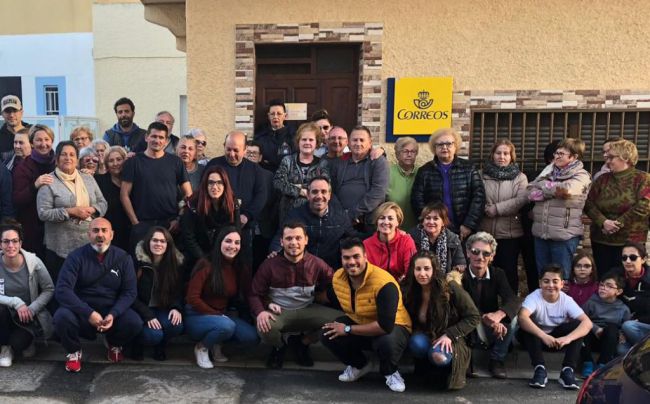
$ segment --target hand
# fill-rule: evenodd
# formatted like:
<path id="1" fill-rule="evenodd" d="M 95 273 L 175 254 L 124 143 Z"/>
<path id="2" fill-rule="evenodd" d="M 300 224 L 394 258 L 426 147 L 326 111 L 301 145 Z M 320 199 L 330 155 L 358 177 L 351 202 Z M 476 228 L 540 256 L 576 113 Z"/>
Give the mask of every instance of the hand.
<path id="1" fill-rule="evenodd" d="M 94 175 L 94 171 L 87 168 L 84 168 L 79 170 L 82 174 L 83 173 L 90 175 Z"/>
<path id="2" fill-rule="evenodd" d="M 564 336 L 555 339 L 556 343 L 556 349 L 560 349 L 567 345 L 571 343 L 572 341 L 568 336 Z"/>
<path id="3" fill-rule="evenodd" d="M 127 157 L 126 157 L 127 159 L 132 157 L 136 155 L 136 153 L 131 151 L 127 153 Z"/>
<path id="4" fill-rule="evenodd" d="M 102 316 L 97 312 L 93 311 L 90 316 L 88 320 L 91 325 L 99 331 L 101 325 L 103 320 Z"/>
<path id="5" fill-rule="evenodd" d="M 497 339 L 502 340 L 507 335 L 508 329 L 503 323 L 497 322 L 492 324 L 493 333 Z"/>
<path id="6" fill-rule="evenodd" d="M 37 189 L 41 187 L 43 185 L 48 185 L 53 183 L 53 179 L 52 175 L 48 174 L 44 174 L 36 178 L 34 185 Z"/>
<path id="7" fill-rule="evenodd" d="M 547 346 L 551 348 L 556 348 L 556 339 L 550 335 L 546 334 L 541 338 L 542 342 Z"/>
<path id="8" fill-rule="evenodd" d="M 563 291 L 561 292 L 568 293 L 569 291 L 569 282 L 564 282 L 564 284 L 561 290 Z"/>
<path id="9" fill-rule="evenodd" d="M 622 227 L 621 223 L 617 221 L 608 219 L 603 222 L 602 230 L 604 234 L 613 234 L 619 231 Z"/>
<path id="10" fill-rule="evenodd" d="M 331 340 L 341 336 L 346 336 L 345 329 L 345 324 L 334 321 L 334 322 L 324 324 L 322 328 L 324 330 L 328 330 L 324 332 L 325 337 L 326 336 Z"/>
<path id="11" fill-rule="evenodd" d="M 308 194 L 308 193 L 307 189 L 303 188 L 301 188 L 299 192 L 300 196 L 304 198 L 307 198 Z"/>
<path id="12" fill-rule="evenodd" d="M 272 258 L 278 255 L 279 252 L 277 251 L 272 251 L 267 255 L 267 259 L 270 258 Z"/>
<path id="13" fill-rule="evenodd" d="M 248 222 L 248 217 L 246 215 L 242 214 L 240 214 L 240 219 L 241 225 L 242 227 L 246 225 Z"/>
<path id="14" fill-rule="evenodd" d="M 174 309 L 171 309 L 169 313 L 168 317 L 172 324 L 172 325 L 176 326 L 182 323 L 182 315 L 178 310 Z"/>
<path id="15" fill-rule="evenodd" d="M 452 268 L 452 271 L 456 271 L 462 274 L 463 273 L 464 273 L 466 269 L 466 265 L 457 265 Z"/>
<path id="16" fill-rule="evenodd" d="M 561 187 L 557 187 L 554 194 L 555 198 L 560 199 L 569 199 L 570 197 L 570 195 L 567 189 Z"/>
<path id="17" fill-rule="evenodd" d="M 102 321 L 100 326 L 99 328 L 99 332 L 103 332 L 107 331 L 112 327 L 114 318 L 112 314 L 108 314 Z"/>
<path id="18" fill-rule="evenodd" d="M 485 208 L 485 212 L 488 217 L 493 217 L 497 216 L 497 209 L 495 205 L 487 205 Z"/>
<path id="19" fill-rule="evenodd" d="M 597 328 L 599 329 L 595 332 L 595 336 L 598 338 L 601 338 L 602 334 L 603 334 L 604 330 L 603 328 Z"/>
<path id="20" fill-rule="evenodd" d="M 20 322 L 24 323 L 28 323 L 32 321 L 33 319 L 33 314 L 31 310 L 24 303 L 22 306 L 18 307 L 17 312 Z"/>
<path id="21" fill-rule="evenodd" d="M 469 236 L 472 232 L 473 231 L 469 228 L 463 225 L 461 225 L 460 228 L 460 236 L 461 240 L 463 240 Z"/>
<path id="22" fill-rule="evenodd" d="M 496 323 L 500 323 L 503 318 L 505 317 L 505 313 L 501 310 L 497 310 L 497 311 L 489 313 L 484 314 L 482 318 L 486 318 L 489 322 L 486 324 L 490 325 Z"/>
<path id="23" fill-rule="evenodd" d="M 179 221 L 175 219 L 175 220 L 170 221 L 170 223 L 168 229 L 171 234 L 177 234 L 180 228 L 179 225 Z"/>
<path id="24" fill-rule="evenodd" d="M 270 312 L 266 311 L 262 311 L 262 312 L 258 314 L 256 322 L 257 322 L 257 327 L 260 332 L 264 333 L 268 333 L 271 329 L 271 321 L 276 321 L 276 318 Z"/>
<path id="25" fill-rule="evenodd" d="M 379 146 L 375 148 L 373 148 L 371 149 L 370 154 L 370 158 L 371 160 L 375 160 L 379 158 L 385 154 L 385 151 L 383 147 Z"/>
<path id="26" fill-rule="evenodd" d="M 148 321 L 147 323 L 147 327 L 151 329 L 160 330 L 162 329 L 162 326 L 159 321 L 155 318 L 153 319 Z"/>
<path id="27" fill-rule="evenodd" d="M 95 208 L 91 207 L 74 207 L 70 208 L 67 208 L 67 211 L 70 216 L 81 220 L 85 220 L 92 216 L 95 212 Z"/>
<path id="28" fill-rule="evenodd" d="M 268 307 L 271 312 L 275 314 L 281 314 L 282 310 L 281 306 L 275 303 L 270 303 Z"/>
<path id="29" fill-rule="evenodd" d="M 433 341 L 433 348 L 440 346 L 443 352 L 449 353 L 453 353 L 453 348 L 451 339 L 445 334 Z"/>

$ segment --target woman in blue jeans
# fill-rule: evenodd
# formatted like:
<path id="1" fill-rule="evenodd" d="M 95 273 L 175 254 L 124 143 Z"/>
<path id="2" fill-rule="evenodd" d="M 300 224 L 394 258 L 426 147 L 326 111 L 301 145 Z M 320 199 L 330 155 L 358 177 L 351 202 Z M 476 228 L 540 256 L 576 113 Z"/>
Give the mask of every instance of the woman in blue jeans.
<path id="1" fill-rule="evenodd" d="M 162 227 L 157 226 L 151 228 L 142 241 L 137 244 L 135 252 L 138 261 L 137 278 L 138 282 L 137 287 L 138 295 L 132 306 L 145 323 L 141 333 L 133 344 L 131 355 L 133 359 L 142 360 L 144 346 L 154 346 L 153 359 L 162 361 L 166 359 L 165 347 L 168 340 L 181 334 L 183 330 L 182 305 L 182 289 L 178 287 L 181 279 L 180 270 L 183 260 L 183 256 L 176 248 L 172 237 L 168 230 Z"/>
<path id="2" fill-rule="evenodd" d="M 238 300 L 245 301 L 250 292 L 251 282 L 251 270 L 240 260 L 241 232 L 235 226 L 225 226 L 217 236 L 209 259 L 203 258 L 198 261 L 193 271 L 188 287 L 185 324 L 187 332 L 192 339 L 198 341 L 194 349 L 197 365 L 202 368 L 210 368 L 214 366 L 209 356 L 210 351 L 214 361 L 223 362 L 229 360 L 221 353 L 221 345 L 225 342 L 237 342 L 243 344 L 257 344 L 259 340 L 256 328 L 239 317 L 227 313 L 232 301 Z"/>

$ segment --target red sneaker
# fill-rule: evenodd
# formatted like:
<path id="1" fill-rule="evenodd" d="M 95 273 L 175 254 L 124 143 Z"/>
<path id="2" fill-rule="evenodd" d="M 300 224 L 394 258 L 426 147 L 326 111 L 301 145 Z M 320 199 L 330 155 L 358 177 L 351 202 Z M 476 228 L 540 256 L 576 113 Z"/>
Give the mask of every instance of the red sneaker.
<path id="1" fill-rule="evenodd" d="M 122 361 L 124 358 L 122 350 L 122 347 L 109 345 L 107 355 L 109 361 L 113 363 L 117 363 Z"/>
<path id="2" fill-rule="evenodd" d="M 81 362 L 82 354 L 81 350 L 76 352 L 72 353 L 66 355 L 67 361 L 66 359 L 65 367 L 66 371 L 76 373 L 80 371 L 81 369 Z"/>

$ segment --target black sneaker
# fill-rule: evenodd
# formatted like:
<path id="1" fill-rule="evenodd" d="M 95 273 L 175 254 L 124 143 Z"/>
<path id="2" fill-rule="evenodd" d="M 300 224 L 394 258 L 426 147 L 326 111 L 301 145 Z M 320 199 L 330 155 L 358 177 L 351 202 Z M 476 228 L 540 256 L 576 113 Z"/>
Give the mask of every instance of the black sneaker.
<path id="1" fill-rule="evenodd" d="M 529 382 L 529 386 L 536 388 L 545 388 L 548 380 L 547 375 L 546 368 L 542 365 L 537 365 L 534 370 L 534 374 L 532 378 Z"/>
<path id="2" fill-rule="evenodd" d="M 506 379 L 507 375 L 504 363 L 505 362 L 494 359 L 490 359 L 489 363 L 488 368 L 491 374 L 494 378 L 501 379 Z"/>
<path id="3" fill-rule="evenodd" d="M 167 359 L 165 346 L 157 346 L 159 345 L 153 347 L 153 359 L 157 361 L 164 361 Z"/>
<path id="4" fill-rule="evenodd" d="M 290 335 L 287 340 L 288 346 L 291 347 L 295 354 L 296 362 L 298 365 L 306 367 L 314 367 L 314 362 L 310 353 L 310 349 L 309 345 L 303 344 L 302 340 L 302 336 L 298 335 Z"/>
<path id="5" fill-rule="evenodd" d="M 267 359 L 266 363 L 266 367 L 272 369 L 282 369 L 284 360 L 284 356 L 286 349 L 286 345 L 280 348 L 272 347 L 271 351 Z"/>
<path id="6" fill-rule="evenodd" d="M 579 388 L 575 378 L 574 371 L 571 367 L 564 367 L 561 371 L 560 376 L 558 380 L 561 385 L 566 389 L 571 390 L 578 390 Z"/>

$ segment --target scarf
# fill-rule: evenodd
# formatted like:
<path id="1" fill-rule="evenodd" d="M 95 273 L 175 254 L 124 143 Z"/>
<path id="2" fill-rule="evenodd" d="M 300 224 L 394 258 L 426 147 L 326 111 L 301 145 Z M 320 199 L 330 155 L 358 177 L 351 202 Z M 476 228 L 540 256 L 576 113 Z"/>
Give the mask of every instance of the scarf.
<path id="1" fill-rule="evenodd" d="M 30 157 L 37 163 L 43 165 L 51 165 L 55 164 L 55 160 L 54 151 L 52 150 L 46 155 L 45 156 L 41 154 L 37 151 L 36 150 L 32 150 Z"/>
<path id="2" fill-rule="evenodd" d="M 551 173 L 550 174 L 550 179 L 555 182 L 558 178 L 565 177 L 573 170 L 578 166 L 582 164 L 580 160 L 576 160 L 562 168 L 559 168 L 553 164 L 553 168 Z"/>
<path id="3" fill-rule="evenodd" d="M 519 175 L 520 171 L 518 165 L 514 163 L 509 164 L 508 166 L 503 167 L 496 165 L 492 160 L 487 160 L 483 168 L 483 173 L 499 181 L 508 180 L 513 180 Z"/>
<path id="4" fill-rule="evenodd" d="M 447 247 L 448 247 L 446 230 L 447 229 L 443 228 L 440 233 L 434 244 L 435 253 L 438 259 L 440 266 L 439 274 L 444 275 L 447 271 L 447 255 L 448 257 Z M 424 229 L 420 224 L 418 228 L 420 232 L 420 251 L 432 251 L 430 240 L 428 235 Z"/>
<path id="5" fill-rule="evenodd" d="M 73 194 L 76 198 L 76 207 L 90 207 L 90 200 L 88 192 L 82 177 L 76 169 L 74 170 L 73 174 L 67 174 L 62 171 L 58 168 L 55 168 L 55 174 Z"/>

